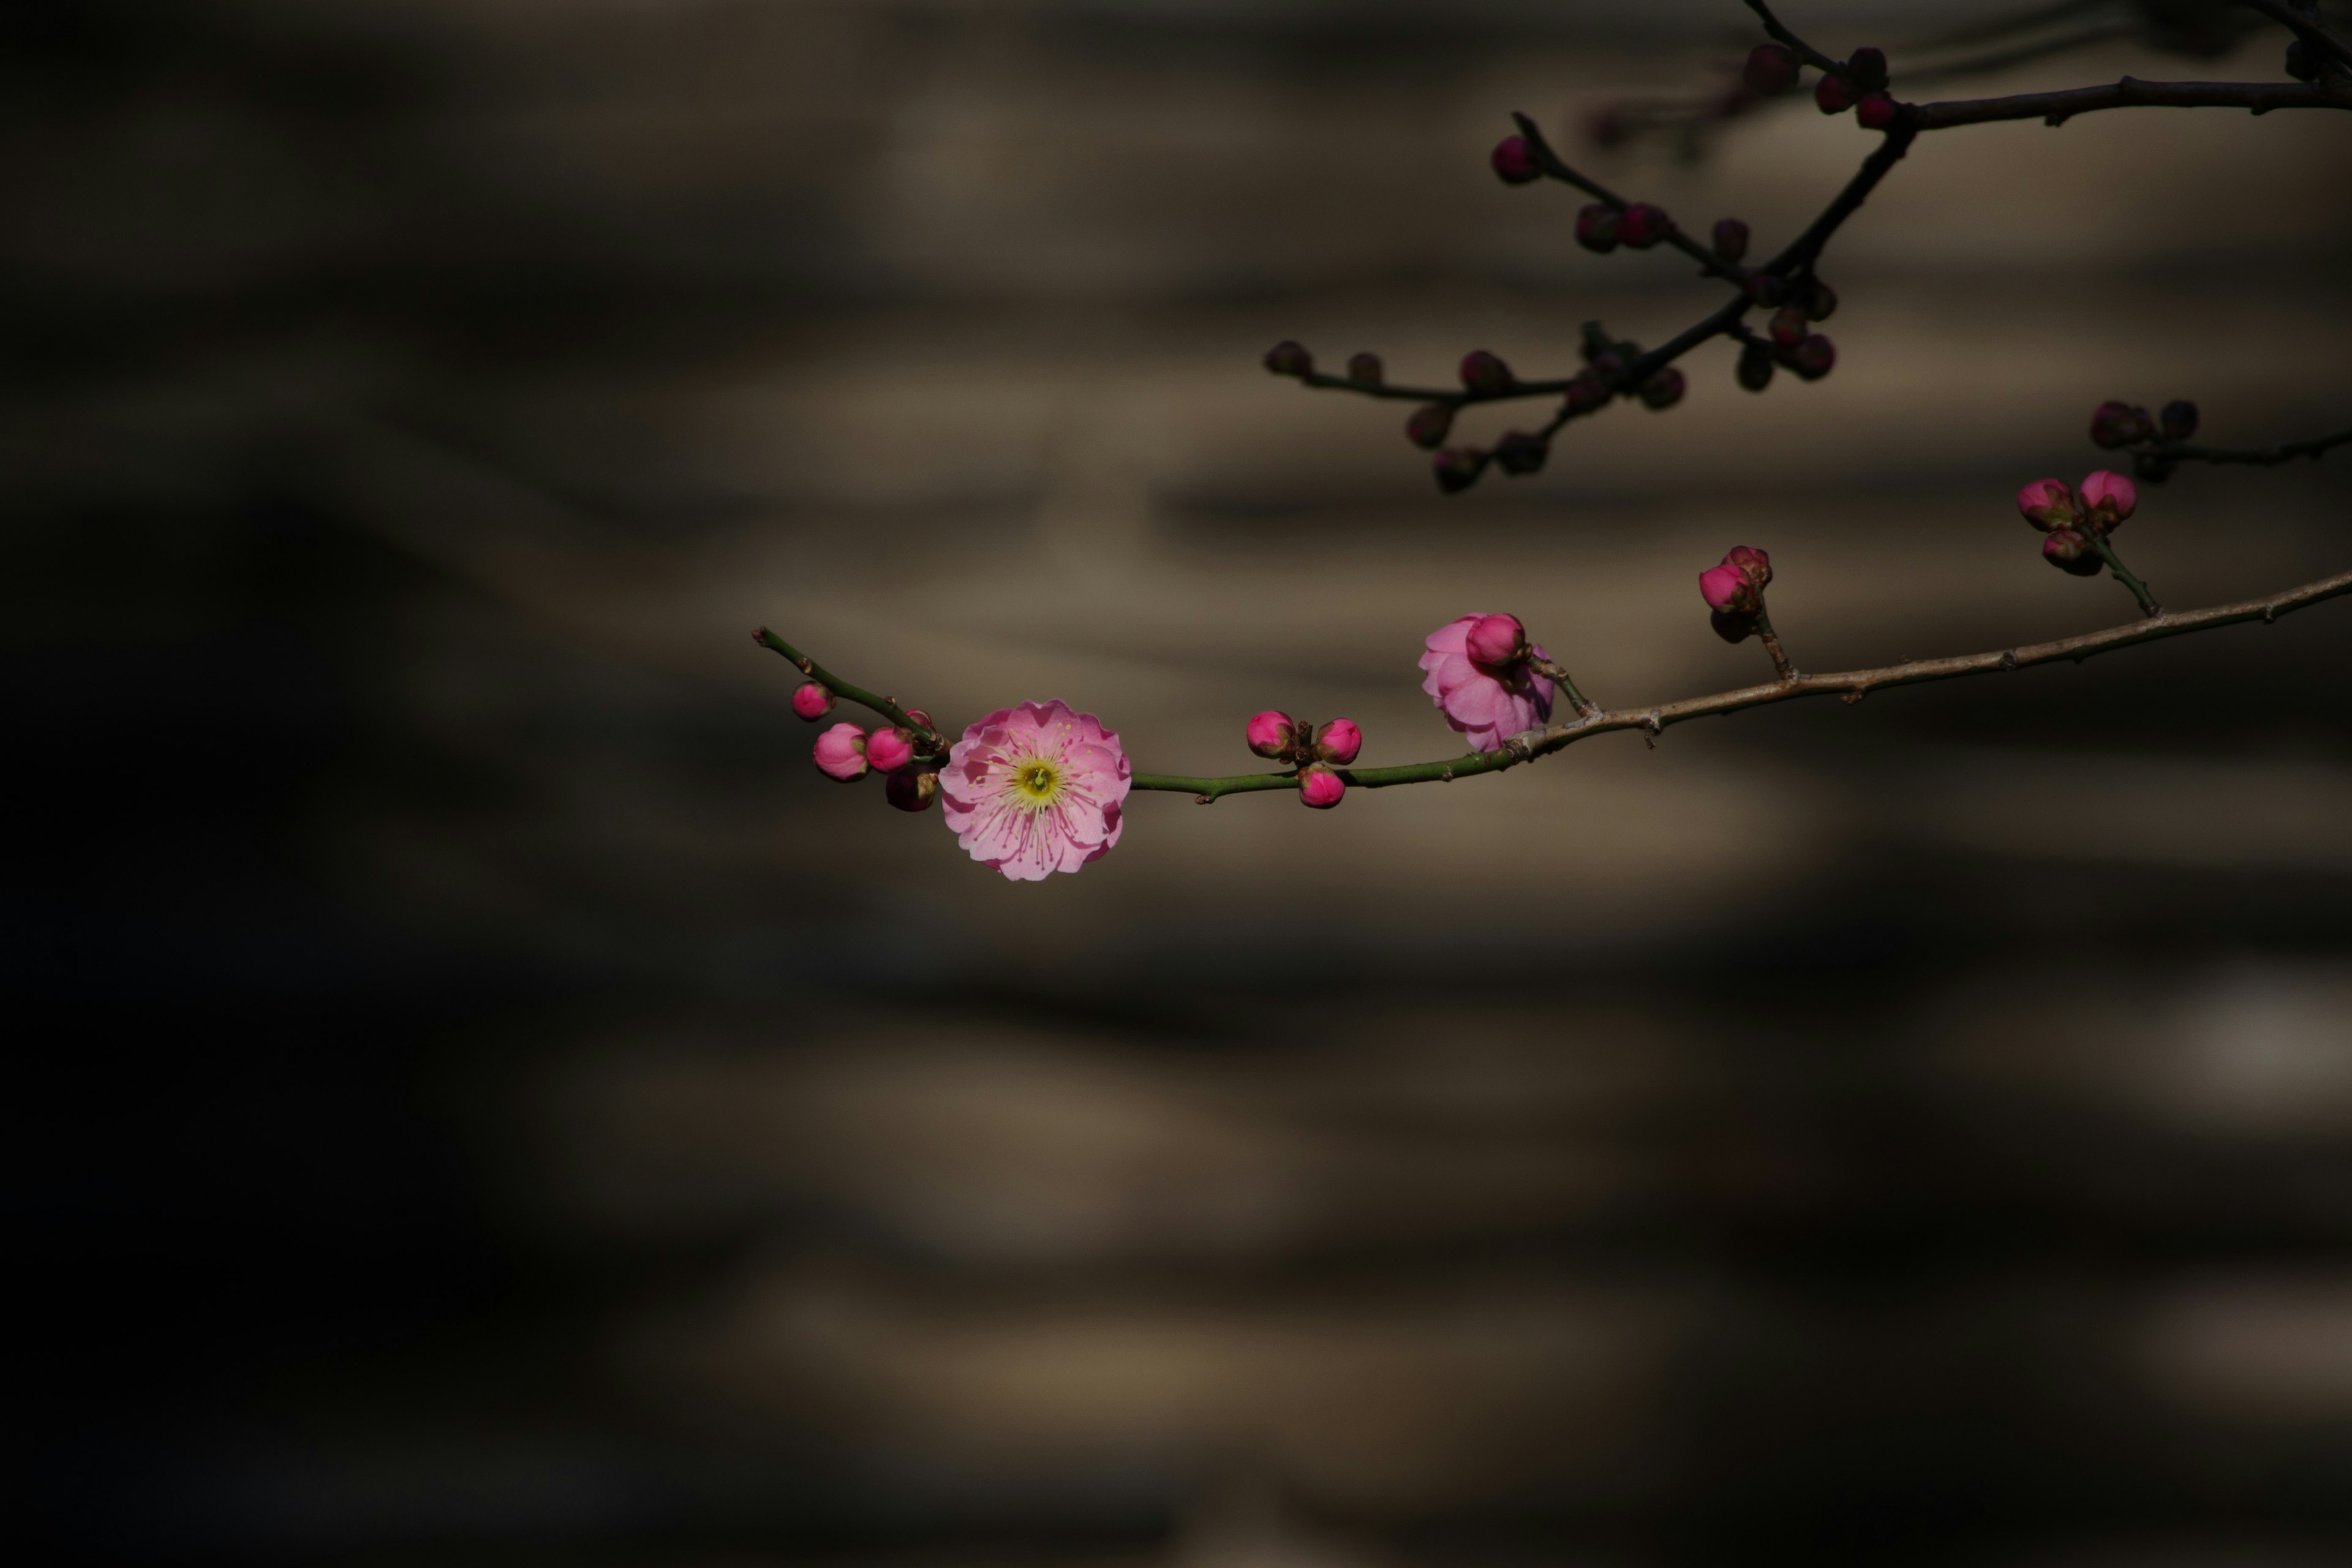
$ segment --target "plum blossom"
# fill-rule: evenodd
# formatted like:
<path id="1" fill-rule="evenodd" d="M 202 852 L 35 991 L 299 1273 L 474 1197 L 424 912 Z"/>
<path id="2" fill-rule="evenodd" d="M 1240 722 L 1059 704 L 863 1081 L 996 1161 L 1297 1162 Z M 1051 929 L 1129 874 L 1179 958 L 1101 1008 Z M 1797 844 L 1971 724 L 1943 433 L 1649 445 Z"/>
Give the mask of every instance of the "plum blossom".
<path id="1" fill-rule="evenodd" d="M 971 858 L 1015 880 L 1040 880 L 1054 871 L 1074 871 L 1113 848 L 1121 835 L 1123 802 L 1129 789 L 1131 768 L 1116 732 L 1104 728 L 1094 715 L 1076 712 L 1057 700 L 1000 710 L 971 724 L 951 749 L 939 785 L 945 820 Z"/>
<path id="2" fill-rule="evenodd" d="M 1552 682 L 1530 668 L 1524 658 L 1502 665 L 1481 664 L 1470 654 L 1467 640 L 1473 629 L 1490 618 L 1484 614 L 1465 615 L 1428 635 L 1419 665 L 1426 673 L 1423 686 L 1451 728 L 1463 733 L 1478 751 L 1495 750 L 1506 738 L 1548 721 L 1554 702 Z M 1548 662 L 1549 655 L 1538 645 L 1528 650 Z"/>
<path id="3" fill-rule="evenodd" d="M 814 746 L 814 760 L 821 771 L 839 782 L 852 782 L 865 775 L 868 769 L 865 732 L 856 723 L 844 721 L 834 725 L 819 736 Z"/>

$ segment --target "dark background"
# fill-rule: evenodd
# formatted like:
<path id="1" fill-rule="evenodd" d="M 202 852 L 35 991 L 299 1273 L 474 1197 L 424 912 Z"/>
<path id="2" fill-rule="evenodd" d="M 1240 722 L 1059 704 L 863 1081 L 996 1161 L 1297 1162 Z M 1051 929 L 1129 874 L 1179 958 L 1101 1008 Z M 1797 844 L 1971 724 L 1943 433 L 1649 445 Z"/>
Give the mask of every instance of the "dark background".
<path id="1" fill-rule="evenodd" d="M 2046 571 L 2008 498 L 2025 479 L 2088 471 L 2093 404 L 2196 397 L 2213 440 L 2253 444 L 2342 426 L 2352 341 L 2352 120 L 2158 111 L 1927 137 L 1832 248 L 1837 373 L 1746 395 L 1720 343 L 1693 354 L 1685 405 L 1580 423 L 1542 475 L 1441 501 L 1392 405 L 1303 394 L 1255 365 L 1279 336 L 1436 380 L 1472 345 L 1554 374 L 1585 318 L 1656 342 L 1713 304 L 1679 259 L 1576 250 L 1565 192 L 1498 186 L 1484 157 L 1516 107 L 1695 227 L 1733 211 L 1777 247 L 1870 144 L 1801 103 L 1750 117 L 1690 160 L 1654 142 L 1589 155 L 1567 128 L 1611 95 L 1719 83 L 1754 39 L 1732 3 L 1428 5 L 1160 0 L 375 0 L 11 7 L 5 30 L 6 571 L 11 1205 L 25 1533 L 47 1554 L 242 1561 L 1182 1564 L 1942 1563 L 2266 1567 L 2352 1557 L 2352 612 L 2342 605 L 2075 666 L 1597 742 L 1501 779 L 1296 805 L 1139 796 L 1119 850 L 1078 877 L 1013 886 L 966 860 L 941 826 L 816 776 L 760 622 L 948 720 L 1053 695 L 1105 716 L 1147 769 L 1234 771 L 1255 708 L 1358 717 L 1372 764 L 1444 753 L 1412 666 L 1423 633 L 1465 610 L 1514 609 L 1604 702 L 1662 700 L 1757 679 L 1762 655 L 1708 637 L 1691 578 L 1735 542 L 1772 550 L 1776 620 L 1814 668 L 1993 647 L 2128 619 L 2120 590 Z M 2180 474 L 2117 541 L 2171 604 L 2224 601 L 2344 568 L 2352 455 L 2321 466 Z M 2278 77 L 2276 31 L 2183 61 L 2121 6 L 2084 13 L 2117 37 L 1927 97 L 2147 76 Z M 1903 44 L 1879 6 L 1790 5 L 1823 45 Z M 1921 34 L 1997 7 L 1904 6 Z"/>

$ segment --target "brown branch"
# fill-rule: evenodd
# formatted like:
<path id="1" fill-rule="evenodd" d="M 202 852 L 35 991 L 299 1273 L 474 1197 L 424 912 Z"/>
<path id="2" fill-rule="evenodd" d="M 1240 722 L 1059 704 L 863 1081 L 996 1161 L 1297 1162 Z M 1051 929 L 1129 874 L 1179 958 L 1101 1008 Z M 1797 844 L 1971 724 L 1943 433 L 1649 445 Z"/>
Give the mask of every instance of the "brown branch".
<path id="1" fill-rule="evenodd" d="M 2352 445 L 2352 427 L 2318 437 L 2263 447 L 2244 448 L 2224 448 L 2164 441 L 2137 445 L 2129 448 L 2137 458 L 2144 462 L 2199 461 L 2221 465 L 2275 466 L 2305 458 L 2315 460 L 2336 447 Z"/>
<path id="2" fill-rule="evenodd" d="M 2238 4 L 2257 11 L 2295 33 L 2308 47 L 2315 47 L 2345 67 L 2352 67 L 2352 46 L 2328 29 L 2315 9 L 2306 12 L 2275 0 L 2237 0 Z"/>
<path id="3" fill-rule="evenodd" d="M 1964 125 L 2038 118 L 2054 128 L 2078 114 L 2126 107 L 2245 108 L 2259 115 L 2281 109 L 2352 109 L 2352 88 L 2334 82 L 2296 83 L 2148 82 L 2126 76 L 2109 85 L 1980 100 L 1935 102 L 1910 107 L 1919 131 L 1935 131 Z"/>

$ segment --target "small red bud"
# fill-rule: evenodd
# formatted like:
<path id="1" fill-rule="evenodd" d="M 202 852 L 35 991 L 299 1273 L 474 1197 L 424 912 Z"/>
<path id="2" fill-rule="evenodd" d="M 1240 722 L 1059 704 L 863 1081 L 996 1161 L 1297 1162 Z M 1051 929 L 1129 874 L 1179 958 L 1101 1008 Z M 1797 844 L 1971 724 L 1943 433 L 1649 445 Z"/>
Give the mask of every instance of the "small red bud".
<path id="1" fill-rule="evenodd" d="M 1514 384 L 1514 376 L 1502 358 L 1487 351 L 1475 350 L 1464 356 L 1458 368 L 1460 378 L 1467 390 L 1482 395 L 1498 395 L 1507 392 Z"/>
<path id="2" fill-rule="evenodd" d="M 2071 529 L 2062 529 L 2052 532 L 2045 540 L 2042 549 L 2043 558 L 2053 565 L 2077 576 L 2096 575 L 2105 563 L 2084 533 Z"/>
<path id="3" fill-rule="evenodd" d="M 2149 439 L 2153 434 L 2146 411 L 2117 400 L 2108 400 L 2095 411 L 2090 429 L 2091 438 L 2098 446 L 2108 448 L 2121 447 Z"/>
<path id="4" fill-rule="evenodd" d="M 1717 221 L 1712 229 L 1712 245 L 1716 255 L 1725 262 L 1738 263 L 1747 253 L 1750 237 L 1749 226 L 1743 221 L 1730 216 Z"/>
<path id="5" fill-rule="evenodd" d="M 1756 614 L 1734 611 L 1716 610 L 1710 614 L 1710 627 L 1717 635 L 1727 643 L 1738 644 L 1755 633 L 1759 625 Z"/>
<path id="6" fill-rule="evenodd" d="M 1523 661 L 1528 652 L 1524 626 L 1517 616 L 1507 614 L 1487 614 L 1472 624 L 1464 637 L 1465 651 L 1474 663 L 1492 668 L 1512 667 Z"/>
<path id="7" fill-rule="evenodd" d="M 1774 309 L 1784 303 L 1788 288 L 1782 279 L 1770 274 L 1759 272 L 1751 276 L 1747 282 L 1747 291 L 1751 303 L 1761 309 Z"/>
<path id="8" fill-rule="evenodd" d="M 1302 344 L 1291 340 L 1285 340 L 1267 351 L 1264 358 L 1265 368 L 1275 374 L 1302 377 L 1312 373 L 1314 367 L 1311 354 Z"/>
<path id="9" fill-rule="evenodd" d="M 913 736 L 911 731 L 892 727 L 877 727 L 867 736 L 866 756 L 871 766 L 880 772 L 894 773 L 907 765 L 913 758 Z"/>
<path id="10" fill-rule="evenodd" d="M 1516 476 L 1531 474 L 1540 470 L 1548 457 L 1548 444 L 1534 435 L 1516 430 L 1507 433 L 1497 442 L 1494 451 L 1495 461 L 1507 473 Z"/>
<path id="11" fill-rule="evenodd" d="M 1454 412 L 1452 405 L 1433 403 L 1421 405 L 1408 419 L 1405 428 L 1409 440 L 1425 449 L 1433 449 L 1442 445 L 1449 432 Z"/>
<path id="12" fill-rule="evenodd" d="M 1350 356 L 1347 363 L 1347 374 L 1349 379 L 1360 384 L 1377 386 L 1384 381 L 1384 365 L 1379 355 L 1369 352 L 1360 352 Z"/>
<path id="13" fill-rule="evenodd" d="M 1362 742 L 1360 729 L 1353 721 L 1342 718 L 1331 721 L 1321 726 L 1316 733 L 1314 750 L 1317 760 L 1344 766 L 1353 763 L 1360 752 Z"/>
<path id="14" fill-rule="evenodd" d="M 1296 725 L 1287 714 L 1278 710 L 1263 710 L 1252 716 L 1245 728 L 1245 740 L 1250 750 L 1257 755 L 1270 759 L 1282 757 L 1293 744 Z"/>
<path id="15" fill-rule="evenodd" d="M 1806 313 L 1800 305 L 1790 304 L 1781 308 L 1770 321 L 1769 330 L 1774 342 L 1784 349 L 1793 349 L 1809 334 L 1810 329 Z"/>
<path id="16" fill-rule="evenodd" d="M 2073 492 L 2062 480 L 2047 479 L 2031 482 L 2017 491 L 2016 503 L 2021 516 L 2033 527 L 2046 532 L 2063 527 L 2071 527 L 2077 520 Z"/>
<path id="17" fill-rule="evenodd" d="M 2110 533 L 2133 514 L 2137 502 L 2136 488 L 2128 478 L 2110 470 L 2099 470 L 2085 478 L 2076 493 L 2077 503 L 2087 522 L 2102 534 Z"/>
<path id="18" fill-rule="evenodd" d="M 1727 552 L 1724 563 L 1741 572 L 1759 591 L 1769 585 L 1773 576 L 1768 552 L 1754 547 L 1735 546 Z"/>
<path id="19" fill-rule="evenodd" d="M 1751 343 L 1742 350 L 1736 370 L 1736 378 L 1738 384 L 1748 391 L 1759 393 L 1769 387 L 1776 365 L 1771 351 L 1764 346 Z"/>
<path id="20" fill-rule="evenodd" d="M 867 773 L 866 739 L 861 728 L 855 723 L 845 721 L 834 725 L 817 738 L 813 750 L 815 765 L 827 775 L 840 782 L 853 782 Z"/>
<path id="21" fill-rule="evenodd" d="M 1832 115 L 1841 113 L 1853 106 L 1856 96 L 1843 79 L 1834 72 L 1823 74 L 1818 80 L 1814 95 L 1817 105 L 1822 113 Z"/>
<path id="22" fill-rule="evenodd" d="M 2159 416 L 2163 435 L 2169 440 L 2185 441 L 2193 437 L 2199 426 L 2199 411 L 2195 403 L 2185 400 L 2176 400 L 2163 406 Z"/>
<path id="23" fill-rule="evenodd" d="M 1685 394 L 1685 377 L 1678 368 L 1667 365 L 1643 384 L 1640 390 L 1640 397 L 1646 406 L 1654 410 L 1663 410 L 1676 405 Z"/>
<path id="24" fill-rule="evenodd" d="M 886 779 L 885 796 L 890 805 L 903 811 L 919 813 L 929 808 L 937 797 L 940 788 L 939 775 L 934 770 L 905 770 L 892 773 Z"/>
<path id="25" fill-rule="evenodd" d="M 2141 479 L 2152 484 L 2161 484 L 2170 478 L 2177 468 L 2177 460 L 2153 452 L 2143 452 L 2134 456 L 2134 473 Z"/>
<path id="26" fill-rule="evenodd" d="M 1346 792 L 1345 783 L 1336 773 L 1318 764 L 1310 764 L 1300 772 L 1300 797 L 1303 804 L 1310 808 L 1328 809 L 1338 805 Z"/>
<path id="27" fill-rule="evenodd" d="M 919 708 L 908 708 L 902 710 L 912 725 L 925 731 L 929 731 L 934 728 L 933 721 L 927 711 Z"/>
<path id="28" fill-rule="evenodd" d="M 1571 378 L 1566 389 L 1565 405 L 1572 415 L 1588 414 L 1606 405 L 1611 400 L 1611 393 L 1601 374 L 1597 370 L 1586 369 Z"/>
<path id="29" fill-rule="evenodd" d="M 1619 240 L 1630 248 L 1645 249 L 1671 237 L 1675 229 L 1672 220 L 1663 209 L 1648 203 L 1635 203 L 1624 209 L 1618 220 L 1617 232 Z"/>
<path id="30" fill-rule="evenodd" d="M 1795 53 L 1782 45 L 1769 43 L 1759 46 L 1751 51 L 1743 72 L 1743 80 L 1749 89 L 1759 94 L 1770 95 L 1784 92 L 1795 85 L 1799 76 L 1800 63 Z"/>
<path id="31" fill-rule="evenodd" d="M 1838 304 L 1837 295 L 1825 284 L 1814 279 L 1811 283 L 1805 304 L 1805 311 L 1810 320 L 1817 321 L 1828 319 L 1834 311 Z"/>
<path id="32" fill-rule="evenodd" d="M 1542 171 L 1533 149 L 1523 136 L 1512 135 L 1502 140 L 1493 149 L 1490 161 L 1495 173 L 1507 184 L 1515 185 L 1527 184 L 1540 178 Z"/>
<path id="33" fill-rule="evenodd" d="M 1888 84 L 1888 71 L 1886 58 L 1883 50 L 1874 47 L 1863 47 L 1853 51 L 1845 63 L 1846 72 L 1859 94 L 1877 93 Z"/>
<path id="34" fill-rule="evenodd" d="M 1864 130 L 1884 131 L 1895 121 L 1897 107 L 1894 100 L 1882 91 L 1864 96 L 1856 108 L 1857 121 Z"/>
<path id="35" fill-rule="evenodd" d="M 1433 472 L 1442 492 L 1449 494 L 1458 493 L 1475 484 L 1485 468 L 1488 454 L 1477 447 L 1443 448 L 1434 455 L 1433 464 Z"/>
<path id="36" fill-rule="evenodd" d="M 814 721 L 823 718 L 834 709 L 835 700 L 834 693 L 821 683 L 812 680 L 795 689 L 791 700 L 793 712 L 803 721 Z"/>
<path id="37" fill-rule="evenodd" d="M 1833 343 L 1826 336 L 1815 334 L 1806 338 L 1788 353 L 1788 363 L 1791 370 L 1805 381 L 1816 381 L 1827 375 L 1833 367 L 1836 356 Z"/>
<path id="38" fill-rule="evenodd" d="M 1595 203 L 1587 205 L 1579 210 L 1575 224 L 1575 237 L 1579 244 L 1596 253 L 1604 254 L 1613 249 L 1619 242 L 1619 218 L 1616 210 L 1603 204 Z"/>

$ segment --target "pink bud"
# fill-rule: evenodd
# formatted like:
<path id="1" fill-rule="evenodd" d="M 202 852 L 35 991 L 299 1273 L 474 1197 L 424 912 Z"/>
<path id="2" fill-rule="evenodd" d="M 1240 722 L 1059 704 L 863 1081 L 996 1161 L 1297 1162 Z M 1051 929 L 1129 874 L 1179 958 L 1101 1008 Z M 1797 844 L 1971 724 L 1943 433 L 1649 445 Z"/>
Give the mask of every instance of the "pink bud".
<path id="1" fill-rule="evenodd" d="M 1635 203 L 1625 208 L 1618 220 L 1618 238 L 1623 244 L 1633 248 L 1645 249 L 1669 237 L 1675 231 L 1672 220 L 1663 209 L 1648 203 Z"/>
<path id="2" fill-rule="evenodd" d="M 1314 367 L 1311 354 L 1302 344 L 1291 340 L 1285 340 L 1269 350 L 1263 358 L 1265 368 L 1275 374 L 1303 377 L 1312 373 Z"/>
<path id="3" fill-rule="evenodd" d="M 2088 521 L 2103 533 L 2110 532 L 2135 511 L 2137 500 L 2136 489 L 2131 479 L 2113 471 L 2099 470 L 2085 478 L 2077 492 L 2080 507 Z"/>
<path id="4" fill-rule="evenodd" d="M 885 791 L 887 803 L 901 810 L 916 814 L 928 809 L 938 795 L 940 788 L 939 776 L 935 770 L 905 770 L 892 773 L 886 780 Z"/>
<path id="5" fill-rule="evenodd" d="M 1824 335 L 1815 334 L 1806 338 L 1789 353 L 1787 361 L 1790 369 L 1801 378 L 1810 381 L 1820 380 L 1831 372 L 1836 357 L 1833 342 Z"/>
<path id="6" fill-rule="evenodd" d="M 1726 217 L 1717 221 L 1713 227 L 1711 237 L 1714 252 L 1719 258 L 1731 263 L 1738 263 L 1748 252 L 1750 236 L 1749 227 L 1745 222 L 1734 217 Z"/>
<path id="7" fill-rule="evenodd" d="M 1773 576 L 1768 552 L 1752 547 L 1738 546 L 1727 552 L 1723 563 L 1740 570 L 1759 591 L 1769 585 Z"/>
<path id="8" fill-rule="evenodd" d="M 1353 763 L 1360 751 L 1362 738 L 1359 726 L 1352 721 L 1342 718 L 1331 721 L 1321 726 L 1316 732 L 1314 750 L 1317 760 L 1344 766 Z"/>
<path id="9" fill-rule="evenodd" d="M 1747 574 L 1735 566 L 1726 563 L 1707 569 L 1699 575 L 1702 597 L 1712 610 L 1728 613 L 1753 613 L 1757 604 L 1756 589 Z"/>
<path id="10" fill-rule="evenodd" d="M 1575 222 L 1574 232 L 1578 243 L 1592 252 L 1605 254 L 1616 247 L 1619 241 L 1619 216 L 1616 210 L 1603 204 L 1595 203 L 1580 207 Z"/>
<path id="11" fill-rule="evenodd" d="M 927 711 L 919 708 L 908 708 L 903 710 L 907 718 L 914 726 L 925 731 L 933 730 L 933 721 Z"/>
<path id="12" fill-rule="evenodd" d="M 2032 526 L 2045 532 L 2056 528 L 2071 526 L 2077 519 L 2072 492 L 2063 482 L 2053 479 L 2033 481 L 2021 488 L 2016 496 L 2016 503 L 2021 513 Z"/>
<path id="13" fill-rule="evenodd" d="M 863 776 L 868 769 L 866 735 L 857 724 L 845 721 L 833 726 L 818 737 L 814 747 L 814 759 L 820 771 L 840 782 L 852 782 Z"/>
<path id="14" fill-rule="evenodd" d="M 1783 45 L 1767 43 L 1753 49 L 1746 64 L 1742 78 L 1748 88 L 1759 94 L 1770 95 L 1785 91 L 1794 85 L 1798 78 L 1800 63 L 1796 55 Z"/>
<path id="15" fill-rule="evenodd" d="M 831 711 L 835 705 L 835 694 L 821 683 L 812 680 L 795 689 L 791 700 L 793 710 L 803 721 L 814 721 Z"/>
<path id="16" fill-rule="evenodd" d="M 1277 710 L 1264 710 L 1253 716 L 1248 721 L 1245 731 L 1245 739 L 1249 748 L 1255 754 L 1271 759 L 1282 756 L 1292 745 L 1295 729 L 1294 721 L 1287 714 Z"/>
<path id="17" fill-rule="evenodd" d="M 1522 184 L 1540 178 L 1542 171 L 1532 148 L 1523 136 L 1514 135 L 1506 138 L 1496 144 L 1491 154 L 1491 163 L 1497 176 L 1509 184 Z"/>
<path id="18" fill-rule="evenodd" d="M 1892 124 L 1895 117 L 1896 104 L 1889 96 L 1884 93 L 1873 93 L 1863 98 L 1856 109 L 1857 122 L 1867 130 L 1883 131 Z"/>
<path id="19" fill-rule="evenodd" d="M 1517 616 L 1507 614 L 1484 615 L 1466 630 L 1465 649 L 1474 663 L 1494 668 L 1513 665 L 1523 659 L 1528 649 L 1524 626 Z"/>
<path id="20" fill-rule="evenodd" d="M 1425 404 L 1416 409 L 1407 421 L 1406 433 L 1412 443 L 1426 449 L 1433 449 L 1443 444 L 1449 431 L 1454 414 L 1453 405 L 1438 403 Z"/>
<path id="21" fill-rule="evenodd" d="M 1337 805 L 1345 794 L 1346 784 L 1337 774 L 1319 765 L 1310 765 L 1302 771 L 1300 777 L 1300 799 L 1305 805 L 1318 809 L 1328 809 Z"/>
<path id="22" fill-rule="evenodd" d="M 1822 113 L 1833 115 L 1843 112 L 1853 106 L 1856 96 L 1840 75 L 1831 72 L 1822 75 L 1817 83 L 1814 97 Z"/>
<path id="23" fill-rule="evenodd" d="M 877 771 L 894 773 L 913 759 L 912 731 L 892 727 L 877 727 L 868 736 L 866 747 L 866 759 Z"/>
<path id="24" fill-rule="evenodd" d="M 1487 395 L 1496 395 L 1508 391 L 1515 382 L 1510 370 L 1501 358 L 1488 351 L 1475 350 L 1465 355 L 1458 367 L 1460 377 L 1465 387 L 1474 393 Z"/>
<path id="25" fill-rule="evenodd" d="M 2073 529 L 2061 529 L 2049 533 L 2042 547 L 2043 558 L 2053 565 L 2077 576 L 2095 576 L 2105 563 L 2084 534 Z"/>
<path id="26" fill-rule="evenodd" d="M 1610 401 L 1611 395 L 1605 380 L 1596 371 L 1588 369 L 1570 378 L 1565 395 L 1566 405 L 1570 413 L 1580 415 L 1589 413 L 1604 405 Z"/>

